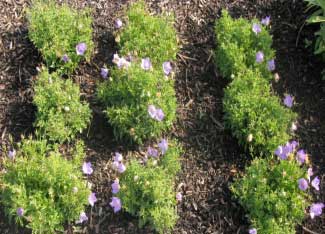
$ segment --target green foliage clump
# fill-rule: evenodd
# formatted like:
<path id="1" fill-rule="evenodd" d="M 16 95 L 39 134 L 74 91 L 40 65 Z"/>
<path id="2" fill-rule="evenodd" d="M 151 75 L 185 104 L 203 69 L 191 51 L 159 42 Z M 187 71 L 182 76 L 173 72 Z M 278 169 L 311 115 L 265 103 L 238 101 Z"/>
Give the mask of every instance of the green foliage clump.
<path id="1" fill-rule="evenodd" d="M 169 145 L 169 148 L 156 165 L 155 164 L 153 159 L 149 159 L 146 165 L 142 165 L 138 162 L 134 160 L 127 165 L 127 169 L 120 178 L 120 182 L 121 188 L 117 195 L 121 199 L 123 209 L 124 209 L 131 214 L 139 217 L 139 226 L 141 227 L 146 224 L 152 225 L 158 233 L 169 233 L 176 223 L 178 217 L 176 210 L 176 199 L 174 189 L 174 182 L 176 174 L 180 171 L 180 166 L 179 157 L 182 149 L 174 142 Z"/>
<path id="2" fill-rule="evenodd" d="M 165 78 L 162 72 L 156 70 L 148 71 L 143 70 L 139 64 L 134 63 L 127 69 L 113 69 L 111 73 L 112 79 L 101 84 L 98 90 L 98 96 L 102 103 L 107 106 L 106 113 L 114 129 L 115 136 L 120 139 L 125 137 L 135 142 L 140 143 L 149 138 L 157 137 L 163 132 L 169 129 L 175 119 L 176 111 L 176 100 L 174 88 L 174 80 Z M 158 108 L 162 109 L 165 115 L 164 119 L 161 122 L 151 118 L 148 112 L 148 105 L 154 105 Z"/>
<path id="3" fill-rule="evenodd" d="M 144 1 L 139 1 L 131 5 L 131 6 L 127 14 L 128 18 L 128 22 L 126 26 L 122 31 L 120 35 L 120 39 L 121 53 L 124 54 L 131 53 L 141 58 L 149 57 L 153 63 L 154 67 L 156 64 L 161 70 L 161 64 L 166 61 L 176 59 L 176 55 L 178 49 L 176 32 L 173 26 L 173 17 L 169 16 L 152 16 L 146 9 Z"/>
<path id="4" fill-rule="evenodd" d="M 314 53 L 317 54 L 324 54 L 324 59 L 325 57 L 325 1 L 321 0 L 306 0 L 304 1 L 308 3 L 308 9 L 317 9 L 310 16 L 307 20 L 308 23 L 319 23 L 320 25 L 320 30 L 315 33 L 317 37 L 315 44 L 315 49 Z"/>
<path id="5" fill-rule="evenodd" d="M 304 212 L 309 204 L 309 198 L 307 193 L 298 189 L 298 180 L 301 178 L 307 178 L 306 170 L 300 167 L 295 160 L 282 160 L 280 162 L 268 159 L 255 159 L 250 166 L 246 168 L 246 173 L 243 178 L 236 180 L 231 189 L 239 200 L 240 204 L 247 210 L 250 219 L 253 225 L 257 230 L 259 234 L 295 234 L 295 226 L 301 223 L 304 217 Z"/>
<path id="6" fill-rule="evenodd" d="M 81 166 L 84 156 L 83 145 L 80 141 L 72 152 L 73 159 L 70 161 L 64 159 L 57 149 L 50 149 L 45 140 L 40 140 L 25 139 L 20 143 L 18 152 L 14 160 L 8 159 L 4 161 L 4 165 L 6 172 L 1 175 L 2 186 L 1 187 L 1 202 L 4 206 L 7 215 L 18 223 L 22 225 L 26 223 L 28 227 L 32 229 L 33 234 L 52 233 L 56 233 L 56 231 L 63 231 L 62 225 L 68 221 L 74 221 L 78 219 L 80 214 L 84 210 L 84 206 L 88 204 L 88 198 L 90 192 L 82 178 Z M 17 208 L 23 208 L 24 212 L 22 217 L 17 215 Z"/>
<path id="7" fill-rule="evenodd" d="M 56 73 L 49 74 L 45 68 L 39 75 L 35 85 L 35 92 L 34 101 L 33 101 L 37 108 L 36 119 L 35 126 L 39 128 L 41 134 L 46 136 L 50 141 L 62 143 L 67 140 L 73 139 L 76 134 L 86 128 L 90 120 L 91 112 L 88 104 L 80 102 L 80 92 L 79 87 L 70 80 L 65 80 Z"/>
<path id="8" fill-rule="evenodd" d="M 225 90 L 225 95 L 223 101 L 226 125 L 231 129 L 234 136 L 239 140 L 240 144 L 249 148 L 256 154 L 260 153 L 273 153 L 278 146 L 284 144 L 290 139 L 289 130 L 292 123 L 296 116 L 290 109 L 288 109 L 281 105 L 279 99 L 271 93 L 270 86 L 266 80 L 262 78 L 260 74 L 256 71 L 247 70 L 245 73 L 239 74 Z M 252 136 L 252 141 L 248 140 L 250 133 Z"/>
<path id="9" fill-rule="evenodd" d="M 60 72 L 65 73 L 70 73 L 77 67 L 79 62 L 85 57 L 89 61 L 94 46 L 92 40 L 92 20 L 89 9 L 78 11 L 65 5 L 60 6 L 51 0 L 34 0 L 31 7 L 27 10 L 27 16 L 29 23 L 29 37 L 34 44 L 41 52 L 48 67 L 54 69 L 59 69 Z M 76 50 L 76 45 L 83 42 L 88 46 L 84 56 L 77 55 Z M 61 59 L 65 54 L 69 56 L 69 61 L 65 62 Z"/>
<path id="10" fill-rule="evenodd" d="M 229 78 L 237 73 L 247 69 L 254 69 L 259 71 L 265 79 L 266 78 L 271 79 L 271 74 L 267 68 L 267 61 L 273 59 L 275 54 L 272 48 L 272 38 L 265 27 L 261 25 L 261 31 L 257 36 L 252 29 L 253 23 L 259 23 L 255 18 L 252 22 L 242 18 L 234 19 L 229 15 L 227 11 L 222 11 L 222 17 L 217 22 L 215 26 L 216 39 L 218 44 L 215 55 L 217 64 L 220 71 L 223 76 Z M 264 52 L 264 60 L 261 64 L 256 63 L 256 53 L 260 51 Z"/>

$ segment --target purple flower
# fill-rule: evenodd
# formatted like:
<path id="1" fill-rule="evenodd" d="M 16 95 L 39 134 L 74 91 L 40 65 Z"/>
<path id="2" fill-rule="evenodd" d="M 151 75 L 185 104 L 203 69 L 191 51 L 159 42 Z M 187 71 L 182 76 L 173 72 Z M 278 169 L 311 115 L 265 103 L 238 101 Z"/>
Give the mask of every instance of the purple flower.
<path id="1" fill-rule="evenodd" d="M 123 25 L 123 24 L 122 20 L 118 18 L 118 19 L 115 20 L 114 26 L 118 29 L 120 29 Z"/>
<path id="2" fill-rule="evenodd" d="M 260 24 L 254 23 L 253 24 L 252 29 L 255 34 L 258 35 L 262 30 Z"/>
<path id="3" fill-rule="evenodd" d="M 294 140 L 290 142 L 292 149 L 293 152 L 295 150 L 299 143 L 296 141 Z"/>
<path id="4" fill-rule="evenodd" d="M 306 179 L 302 178 L 298 180 L 298 186 L 300 190 L 304 191 L 308 189 L 308 181 Z"/>
<path id="5" fill-rule="evenodd" d="M 263 52 L 260 51 L 256 53 L 256 62 L 258 63 L 262 63 L 264 59 L 264 55 Z"/>
<path id="6" fill-rule="evenodd" d="M 270 59 L 267 63 L 267 67 L 269 71 L 274 71 L 275 69 L 275 62 L 273 58 L 271 61 Z"/>
<path id="7" fill-rule="evenodd" d="M 158 143 L 158 146 L 162 152 L 162 154 L 165 154 L 168 149 L 168 141 L 166 139 L 162 139 L 160 143 Z"/>
<path id="8" fill-rule="evenodd" d="M 302 149 L 298 151 L 296 157 L 297 161 L 301 164 L 303 164 L 305 162 L 307 155 L 303 149 Z"/>
<path id="9" fill-rule="evenodd" d="M 182 201 L 182 195 L 179 191 L 176 195 L 176 200 L 180 202 Z"/>
<path id="10" fill-rule="evenodd" d="M 127 68 L 132 64 L 123 57 L 119 59 L 117 63 L 117 65 L 119 69 L 123 68 Z"/>
<path id="11" fill-rule="evenodd" d="M 267 16 L 261 20 L 261 23 L 266 26 L 268 26 L 270 23 L 270 16 Z"/>
<path id="12" fill-rule="evenodd" d="M 164 118 L 164 114 L 162 109 L 159 109 L 154 106 L 155 105 L 149 105 L 148 108 L 148 112 L 151 118 L 152 118 L 158 121 L 162 121 Z"/>
<path id="13" fill-rule="evenodd" d="M 114 54 L 113 57 L 112 61 L 114 64 L 118 64 L 118 63 L 120 59 L 119 55 L 118 54 Z"/>
<path id="14" fill-rule="evenodd" d="M 101 72 L 100 73 L 102 77 L 102 78 L 106 79 L 108 76 L 108 69 L 106 68 L 101 68 Z"/>
<path id="15" fill-rule="evenodd" d="M 257 234 L 257 230 L 255 228 L 251 228 L 250 230 L 249 228 L 249 234 Z"/>
<path id="16" fill-rule="evenodd" d="M 121 154 L 117 152 L 115 152 L 115 154 L 114 161 L 119 162 L 120 162 L 124 159 L 123 158 L 122 154 Z"/>
<path id="17" fill-rule="evenodd" d="M 148 69 L 149 71 L 152 67 L 152 66 L 151 62 L 149 58 L 144 58 L 143 60 L 142 58 L 141 68 L 147 71 Z"/>
<path id="18" fill-rule="evenodd" d="M 91 162 L 84 162 L 83 166 L 82 167 L 83 173 L 89 175 L 93 173 L 93 170 Z"/>
<path id="19" fill-rule="evenodd" d="M 152 157 L 158 157 L 158 150 L 154 148 L 149 146 L 147 150 L 147 154 Z"/>
<path id="20" fill-rule="evenodd" d="M 293 97 L 290 95 L 285 95 L 284 101 L 283 101 L 285 106 L 289 107 L 290 109 L 293 105 Z"/>
<path id="21" fill-rule="evenodd" d="M 155 119 L 158 121 L 162 121 L 164 118 L 164 113 L 162 109 L 157 109 L 156 111 L 156 115 Z"/>
<path id="22" fill-rule="evenodd" d="M 82 223 L 89 220 L 88 219 L 88 218 L 86 214 L 84 213 L 86 212 L 84 212 L 80 213 L 80 215 L 79 220 L 75 223 Z"/>
<path id="23" fill-rule="evenodd" d="M 113 169 L 117 170 L 118 166 L 119 166 L 119 162 L 117 161 L 113 161 L 112 166 Z"/>
<path id="24" fill-rule="evenodd" d="M 115 179 L 111 186 L 112 188 L 112 193 L 115 194 L 119 192 L 120 188 L 119 180 L 117 179 Z"/>
<path id="25" fill-rule="evenodd" d="M 288 142 L 285 146 L 280 146 L 275 150 L 275 154 L 282 160 L 286 160 L 287 159 L 289 154 L 292 153 L 292 152 L 294 148 L 292 144 Z"/>
<path id="26" fill-rule="evenodd" d="M 156 115 L 156 107 L 153 105 L 149 105 L 148 108 L 148 112 L 151 118 L 155 119 Z"/>
<path id="27" fill-rule="evenodd" d="M 112 197 L 112 201 L 109 203 L 112 208 L 114 209 L 114 213 L 115 213 L 121 210 L 122 204 L 121 205 L 121 200 L 117 197 Z"/>
<path id="28" fill-rule="evenodd" d="M 318 192 L 319 190 L 320 180 L 318 176 L 317 176 L 312 180 L 311 184 Z"/>
<path id="29" fill-rule="evenodd" d="M 95 193 L 91 193 L 88 198 L 88 201 L 91 206 L 94 206 L 94 204 L 97 200 Z"/>
<path id="30" fill-rule="evenodd" d="M 313 172 L 312 168 L 308 168 L 307 173 L 308 180 L 310 181 L 310 177 L 313 176 Z"/>
<path id="31" fill-rule="evenodd" d="M 76 47 L 76 51 L 77 55 L 84 55 L 85 51 L 87 50 L 87 46 L 86 43 L 82 42 L 83 43 L 79 43 Z"/>
<path id="32" fill-rule="evenodd" d="M 62 57 L 62 61 L 66 63 L 70 60 L 70 59 L 67 54 L 64 54 Z"/>
<path id="33" fill-rule="evenodd" d="M 24 214 L 24 209 L 21 207 L 19 207 L 16 211 L 17 215 L 20 217 L 22 217 Z"/>
<path id="34" fill-rule="evenodd" d="M 312 219 L 316 216 L 320 216 L 322 214 L 322 210 L 325 206 L 323 203 L 313 203 L 310 208 L 310 215 Z"/>
<path id="35" fill-rule="evenodd" d="M 168 76 L 172 71 L 172 67 L 170 62 L 168 61 L 167 61 L 163 63 L 163 70 L 165 75 Z"/>
<path id="36" fill-rule="evenodd" d="M 13 150 L 12 150 L 8 152 L 8 156 L 10 159 L 14 159 L 16 155 L 16 152 L 14 148 Z"/>
<path id="37" fill-rule="evenodd" d="M 126 168 L 124 164 L 120 162 L 117 168 L 118 172 L 121 173 L 125 172 Z"/>

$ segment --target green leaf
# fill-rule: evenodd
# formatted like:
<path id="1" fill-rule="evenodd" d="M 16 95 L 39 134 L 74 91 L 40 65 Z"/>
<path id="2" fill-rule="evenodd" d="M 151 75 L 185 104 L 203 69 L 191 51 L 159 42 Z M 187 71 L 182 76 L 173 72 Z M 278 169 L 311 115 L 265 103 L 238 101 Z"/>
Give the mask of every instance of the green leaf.
<path id="1" fill-rule="evenodd" d="M 307 22 L 310 23 L 316 23 L 325 22 L 325 16 L 311 16 L 308 20 L 307 18 Z"/>

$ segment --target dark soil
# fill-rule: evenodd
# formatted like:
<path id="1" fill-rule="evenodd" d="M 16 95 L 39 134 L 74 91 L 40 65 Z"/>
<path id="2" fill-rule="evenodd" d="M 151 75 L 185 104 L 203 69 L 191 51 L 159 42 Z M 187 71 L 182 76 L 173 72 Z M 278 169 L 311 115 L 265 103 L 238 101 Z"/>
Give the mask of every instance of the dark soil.
<path id="1" fill-rule="evenodd" d="M 223 125 L 223 111 L 222 106 L 223 90 L 228 83 L 219 75 L 213 59 L 213 51 L 215 44 L 213 27 L 223 8 L 227 8 L 234 17 L 261 18 L 269 14 L 272 19 L 272 33 L 274 37 L 274 47 L 277 52 L 277 71 L 280 76 L 280 81 L 274 84 L 274 89 L 281 97 L 287 92 L 295 96 L 295 110 L 299 116 L 296 138 L 310 154 L 314 170 L 321 178 L 322 182 L 320 192 L 313 193 L 315 201 L 325 201 L 325 87 L 320 75 L 323 64 L 313 55 L 312 48 L 305 48 L 304 39 L 313 39 L 313 34 L 317 27 L 306 26 L 301 28 L 306 18 L 305 5 L 301 0 L 147 0 L 152 12 L 173 11 L 176 16 L 176 26 L 182 48 L 178 55 L 177 62 L 176 87 L 179 106 L 178 111 L 178 119 L 171 134 L 183 143 L 185 151 L 182 162 L 182 172 L 178 179 L 177 189 L 184 194 L 184 200 L 178 205 L 179 221 L 173 233 L 182 234 L 222 234 L 247 233 L 249 224 L 245 217 L 245 212 L 231 196 L 229 186 L 235 176 L 240 174 L 250 159 Z M 80 228 L 80 233 L 98 233 L 102 234 L 115 233 L 154 233 L 149 227 L 142 229 L 137 228 L 137 220 L 124 213 L 114 214 L 108 205 L 111 196 L 110 184 L 115 175 L 110 168 L 112 153 L 117 150 L 125 153 L 129 150 L 137 150 L 114 141 L 111 127 L 107 122 L 95 97 L 96 83 L 101 81 L 99 70 L 104 64 L 111 64 L 112 56 L 118 49 L 114 40 L 113 20 L 118 17 L 123 17 L 123 10 L 130 1 L 114 0 L 71 0 L 67 3 L 79 8 L 87 6 L 94 9 L 94 39 L 97 46 L 93 59 L 90 63 L 82 63 L 72 78 L 81 85 L 83 99 L 89 102 L 93 110 L 93 120 L 89 129 L 81 136 L 86 143 L 88 160 L 92 161 L 95 166 L 95 172 L 89 179 L 100 200 L 88 213 L 91 218 L 87 225 Z M 35 109 L 31 103 L 33 96 L 32 83 L 37 74 L 36 67 L 41 65 L 43 59 L 28 39 L 26 21 L 23 10 L 30 2 L 23 0 L 0 0 L 0 145 L 9 146 L 9 135 L 13 136 L 14 142 L 18 142 L 21 135 L 32 134 Z M 308 218 L 297 229 L 297 233 L 325 233 L 325 217 L 312 219 Z M 29 230 L 22 230 L 10 223 L 0 209 L 0 233 L 29 233 Z M 68 226 L 67 233 L 72 233 L 72 227 Z M 5 157 L 1 148 L 0 154 Z"/>

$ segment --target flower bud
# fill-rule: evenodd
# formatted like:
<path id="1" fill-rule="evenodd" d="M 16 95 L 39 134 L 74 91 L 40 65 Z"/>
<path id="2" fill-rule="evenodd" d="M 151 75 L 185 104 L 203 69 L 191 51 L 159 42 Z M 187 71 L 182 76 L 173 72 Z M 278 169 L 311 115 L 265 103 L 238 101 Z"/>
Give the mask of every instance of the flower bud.
<path id="1" fill-rule="evenodd" d="M 249 134 L 247 138 L 248 143 L 249 142 L 252 142 L 253 138 L 253 135 L 251 134 Z"/>

